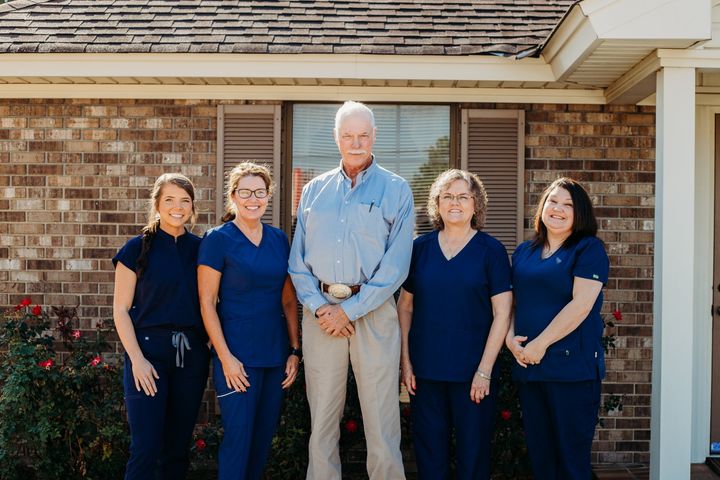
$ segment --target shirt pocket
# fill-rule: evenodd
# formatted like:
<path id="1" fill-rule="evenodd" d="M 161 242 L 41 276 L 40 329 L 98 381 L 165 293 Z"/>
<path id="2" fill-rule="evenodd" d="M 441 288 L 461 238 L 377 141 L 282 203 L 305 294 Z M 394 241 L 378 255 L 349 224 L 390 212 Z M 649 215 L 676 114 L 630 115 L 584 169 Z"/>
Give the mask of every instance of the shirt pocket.
<path id="1" fill-rule="evenodd" d="M 380 244 L 384 246 L 389 235 L 390 227 L 383 214 L 383 210 L 380 201 L 374 200 L 362 200 L 351 209 L 352 233 L 362 236 L 364 241 L 370 241 Z"/>

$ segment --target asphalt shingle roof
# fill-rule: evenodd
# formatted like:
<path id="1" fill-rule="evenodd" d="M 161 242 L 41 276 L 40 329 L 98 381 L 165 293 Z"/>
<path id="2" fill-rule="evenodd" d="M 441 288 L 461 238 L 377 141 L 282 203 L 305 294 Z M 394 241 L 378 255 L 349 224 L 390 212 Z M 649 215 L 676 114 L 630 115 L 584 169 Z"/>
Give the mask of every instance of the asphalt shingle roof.
<path id="1" fill-rule="evenodd" d="M 575 0 L 404 0 L 397 1 L 375 0 L 279 0 L 275 1 L 203 0 L 16 0 L 0 6 L 0 53 L 158 52 L 163 53 L 203 52 L 208 53 L 346 53 L 424 55 L 466 55 L 489 54 L 513 55 L 542 43 Z"/>

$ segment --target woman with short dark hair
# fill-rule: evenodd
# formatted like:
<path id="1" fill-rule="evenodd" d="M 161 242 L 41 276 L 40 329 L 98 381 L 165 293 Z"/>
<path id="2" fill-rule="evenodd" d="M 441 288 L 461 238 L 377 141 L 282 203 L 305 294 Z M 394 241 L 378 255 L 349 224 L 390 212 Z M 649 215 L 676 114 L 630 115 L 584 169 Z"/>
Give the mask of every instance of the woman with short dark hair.
<path id="1" fill-rule="evenodd" d="M 560 178 L 552 183 L 541 195 L 534 218 L 534 237 L 520 245 L 512 256 L 513 288 L 515 299 L 515 316 L 505 342 L 517 361 L 514 376 L 519 382 L 519 391 L 528 450 L 534 477 L 540 479 L 591 479 L 590 453 L 599 408 L 601 380 L 605 374 L 604 353 L 601 341 L 604 324 L 600 314 L 603 300 L 602 289 L 608 280 L 609 262 L 603 243 L 597 236 L 597 223 L 590 198 L 582 186 L 571 178 Z"/>

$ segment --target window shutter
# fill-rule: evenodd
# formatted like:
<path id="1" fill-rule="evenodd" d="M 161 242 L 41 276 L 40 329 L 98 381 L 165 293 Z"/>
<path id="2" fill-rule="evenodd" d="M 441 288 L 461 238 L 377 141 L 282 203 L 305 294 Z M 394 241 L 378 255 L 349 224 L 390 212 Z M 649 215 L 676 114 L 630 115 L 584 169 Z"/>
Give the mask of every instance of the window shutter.
<path id="1" fill-rule="evenodd" d="M 483 230 L 501 241 L 510 254 L 523 239 L 523 226 L 524 142 L 524 110 L 491 110 L 471 109 L 462 111 L 462 128 L 461 163 L 462 167 L 478 175 L 483 182 L 488 196 L 488 206 L 486 222 Z"/>
<path id="2" fill-rule="evenodd" d="M 227 175 L 232 168 L 244 161 L 253 161 L 264 165 L 269 168 L 276 186 L 262 220 L 279 228 L 280 220 L 281 171 L 280 164 L 281 105 L 219 105 L 218 110 L 218 171 L 223 173 L 217 176 L 217 196 L 216 207 L 218 223 L 224 211 L 224 192 Z"/>

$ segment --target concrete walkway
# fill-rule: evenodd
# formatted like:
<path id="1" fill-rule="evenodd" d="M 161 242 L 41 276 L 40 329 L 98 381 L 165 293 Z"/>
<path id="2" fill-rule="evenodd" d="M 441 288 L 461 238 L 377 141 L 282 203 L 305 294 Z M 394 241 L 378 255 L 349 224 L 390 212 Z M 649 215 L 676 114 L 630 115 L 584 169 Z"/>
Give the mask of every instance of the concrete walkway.
<path id="1" fill-rule="evenodd" d="M 596 480 L 649 480 L 649 466 L 596 466 L 594 470 Z M 720 479 L 715 473 L 711 471 L 709 467 L 703 464 L 694 464 L 691 468 L 691 480 L 716 480 Z"/>

